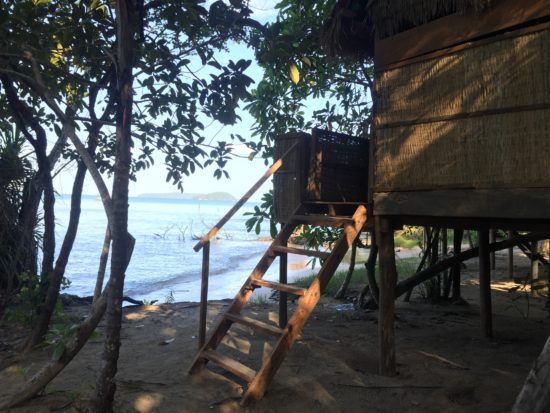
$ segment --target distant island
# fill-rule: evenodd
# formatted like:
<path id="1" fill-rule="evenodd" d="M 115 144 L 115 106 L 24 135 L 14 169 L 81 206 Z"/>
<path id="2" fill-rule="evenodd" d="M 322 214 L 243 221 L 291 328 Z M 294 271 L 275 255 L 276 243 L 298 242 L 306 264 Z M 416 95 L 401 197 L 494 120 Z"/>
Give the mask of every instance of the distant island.
<path id="1" fill-rule="evenodd" d="M 168 199 L 191 200 L 204 200 L 227 201 L 235 201 L 237 200 L 234 196 L 229 193 L 225 192 L 215 192 L 203 194 L 201 193 L 191 193 L 172 192 L 168 193 L 144 193 L 137 196 L 139 198 L 155 198 Z"/>

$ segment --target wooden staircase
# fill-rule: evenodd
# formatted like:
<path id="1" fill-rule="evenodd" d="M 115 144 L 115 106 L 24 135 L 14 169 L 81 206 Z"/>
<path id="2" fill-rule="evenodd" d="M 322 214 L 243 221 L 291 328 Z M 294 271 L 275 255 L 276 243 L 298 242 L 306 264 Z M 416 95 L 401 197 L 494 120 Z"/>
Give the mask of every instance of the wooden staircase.
<path id="1" fill-rule="evenodd" d="M 199 372 L 207 363 L 211 362 L 247 382 L 248 386 L 241 400 L 241 405 L 245 405 L 251 401 L 261 399 L 289 350 L 297 338 L 319 300 L 322 292 L 344 257 L 348 249 L 364 228 L 367 220 L 367 210 L 363 204 L 348 204 L 337 206 L 328 203 L 305 203 L 296 210 L 289 223 L 284 226 L 277 237 L 269 247 L 237 294 L 221 320 L 213 330 L 211 335 L 199 351 L 189 370 L 190 375 Z M 240 324 L 267 335 L 277 337 L 271 354 L 265 357 L 259 370 L 255 371 L 242 363 L 215 351 L 233 324 Z M 284 328 L 280 328 L 249 317 L 242 316 L 241 311 L 256 289 L 263 287 L 295 295 L 299 297 L 295 311 Z M 264 275 L 277 256 L 288 253 L 304 255 L 319 258 L 324 262 L 308 289 L 285 284 L 264 280 Z M 342 235 L 330 252 L 323 252 L 287 247 L 286 243 L 296 227 L 302 224 L 337 227 L 343 227 Z M 349 209 L 351 205 L 354 212 L 336 215 L 338 208 Z"/>

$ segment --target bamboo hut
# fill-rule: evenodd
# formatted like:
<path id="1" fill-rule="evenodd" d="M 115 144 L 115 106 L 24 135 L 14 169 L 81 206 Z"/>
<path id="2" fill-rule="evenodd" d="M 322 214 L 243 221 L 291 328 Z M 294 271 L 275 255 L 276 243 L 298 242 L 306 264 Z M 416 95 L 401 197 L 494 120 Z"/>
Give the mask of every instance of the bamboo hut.
<path id="1" fill-rule="evenodd" d="M 200 349 L 189 371 L 194 375 L 211 362 L 248 383 L 240 403 L 260 399 L 319 300 L 320 295 L 350 247 L 363 231 L 375 232 L 380 252 L 379 319 L 380 373 L 395 375 L 394 323 L 394 301 L 397 294 L 394 240 L 394 230 L 406 225 L 479 230 L 481 328 L 484 335 L 492 335 L 489 253 L 489 228 L 536 231 L 547 237 L 550 227 L 550 92 L 550 0 L 339 0 L 323 30 L 323 45 L 331 55 L 357 59 L 374 59 L 375 74 L 374 107 L 374 137 L 371 141 L 315 129 L 312 134 L 292 133 L 276 139 L 275 152 L 278 159 L 242 199 L 194 247 L 203 251 L 203 284 L 201 296 Z M 206 340 L 206 312 L 210 239 L 263 182 L 275 173 L 274 204 L 277 218 L 284 225 Z M 234 359 L 219 345 L 235 323 L 277 339 L 269 355 L 265 355 L 258 371 Z M 303 224 L 342 228 L 341 235 L 331 251 L 318 251 L 292 247 L 287 244 L 296 227 Z M 257 288 L 268 288 L 280 292 L 279 325 L 243 316 L 241 311 Z M 287 284 L 287 254 L 307 255 L 324 261 L 308 289 Z M 276 258 L 279 262 L 279 283 L 262 278 Z M 287 318 L 287 293 L 299 298 L 291 318 Z M 462 243 L 455 243 L 455 253 Z"/>
<path id="2" fill-rule="evenodd" d="M 482 330 L 487 337 L 492 335 L 487 231 L 491 228 L 546 231 L 550 228 L 550 177 L 547 172 L 550 164 L 550 2 L 545 0 L 342 0 L 336 6 L 329 21 L 325 24 L 322 43 L 330 55 L 358 59 L 373 59 L 375 71 L 374 110 L 374 139 L 371 144 L 370 195 L 381 254 L 380 341 L 381 373 L 395 374 L 393 327 L 396 270 L 393 247 L 393 230 L 405 224 L 480 230 L 480 275 Z"/>

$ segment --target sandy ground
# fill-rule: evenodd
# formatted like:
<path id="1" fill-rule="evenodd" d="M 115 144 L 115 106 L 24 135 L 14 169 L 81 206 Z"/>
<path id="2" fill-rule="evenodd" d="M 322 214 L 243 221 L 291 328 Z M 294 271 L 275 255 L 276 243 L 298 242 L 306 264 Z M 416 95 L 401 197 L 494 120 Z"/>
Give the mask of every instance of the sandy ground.
<path id="1" fill-rule="evenodd" d="M 396 325 L 398 376 L 391 378 L 377 376 L 378 356 L 377 312 L 339 311 L 338 302 L 326 299 L 319 305 L 270 386 L 264 399 L 247 409 L 240 409 L 236 400 L 243 390 L 242 384 L 213 367 L 193 376 L 186 373 L 197 351 L 198 306 L 193 302 L 125 309 L 121 353 L 117 379 L 116 412 L 134 412 L 192 413 L 201 412 L 393 412 L 502 412 L 509 411 L 528 371 L 550 333 L 550 323 L 541 298 L 527 297 L 521 292 L 511 293 L 507 290 L 517 284 L 504 280 L 505 255 L 500 255 L 493 277 L 494 340 L 481 338 L 475 261 L 468 262 L 463 285 L 463 295 L 468 305 L 427 305 L 417 293 L 410 304 L 399 300 Z M 86 411 L 85 406 L 92 393 L 102 348 L 101 337 L 89 343 L 64 372 L 47 387 L 45 394 L 12 411 L 18 413 L 62 411 L 67 412 Z M 244 328 L 235 327 L 223 345 L 224 350 L 253 368 L 257 368 L 262 357 L 274 342 Z M 52 355 L 51 348 L 37 350 L 27 359 L 0 372 L 0 404 Z M 0 332 L 0 361 L 9 356 L 14 345 L 24 336 L 24 332 L 4 327 Z M 246 310 L 245 314 L 273 323 L 277 321 L 277 303 L 256 304 Z M 215 322 L 229 301 L 211 302 L 209 309 L 210 326 Z M 524 259 L 515 274 L 524 275 L 529 269 Z M 87 308 L 71 308 L 72 314 L 84 314 Z"/>

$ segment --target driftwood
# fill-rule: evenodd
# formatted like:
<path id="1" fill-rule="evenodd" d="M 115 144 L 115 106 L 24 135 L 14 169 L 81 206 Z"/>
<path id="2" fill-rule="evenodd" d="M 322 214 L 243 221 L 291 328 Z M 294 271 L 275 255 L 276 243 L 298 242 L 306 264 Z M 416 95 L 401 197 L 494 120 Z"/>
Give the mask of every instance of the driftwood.
<path id="1" fill-rule="evenodd" d="M 546 413 L 550 411 L 550 337 L 546 343 L 542 351 L 528 375 L 522 389 L 519 394 L 513 407 L 510 413 L 521 413 L 525 412 L 536 413 Z"/>

